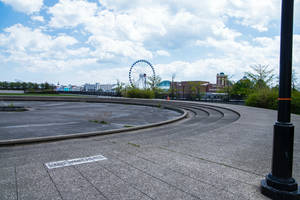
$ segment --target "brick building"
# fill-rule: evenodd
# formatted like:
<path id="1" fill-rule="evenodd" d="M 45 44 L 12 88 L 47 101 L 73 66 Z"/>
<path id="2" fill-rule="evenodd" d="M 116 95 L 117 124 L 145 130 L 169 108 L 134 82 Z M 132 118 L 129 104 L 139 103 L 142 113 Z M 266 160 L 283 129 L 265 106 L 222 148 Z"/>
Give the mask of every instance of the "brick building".
<path id="1" fill-rule="evenodd" d="M 210 93 L 211 94 L 216 93 L 221 90 L 225 87 L 228 86 L 228 76 L 221 72 L 221 73 L 216 75 L 216 84 L 209 83 L 208 81 L 187 81 L 175 82 L 171 83 L 171 88 L 170 86 L 171 92 L 171 97 L 172 95 L 178 99 L 193 99 L 200 98 L 201 95 Z"/>
<path id="2" fill-rule="evenodd" d="M 171 94 L 173 90 L 173 92 L 175 97 L 180 99 L 195 98 L 199 97 L 201 94 L 207 92 L 207 85 L 210 83 L 206 81 L 183 81 L 181 82 L 175 82 L 171 83 Z"/>

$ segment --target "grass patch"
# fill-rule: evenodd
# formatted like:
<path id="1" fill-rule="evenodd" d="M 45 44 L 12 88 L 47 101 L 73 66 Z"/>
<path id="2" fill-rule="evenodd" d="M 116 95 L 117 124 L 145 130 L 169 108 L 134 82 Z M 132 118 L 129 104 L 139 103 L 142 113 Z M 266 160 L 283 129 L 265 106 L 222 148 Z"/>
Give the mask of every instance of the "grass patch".
<path id="1" fill-rule="evenodd" d="M 107 124 L 109 123 L 103 120 L 99 122 L 102 124 Z"/>
<path id="2" fill-rule="evenodd" d="M 109 124 L 109 123 L 103 120 L 99 121 L 100 120 L 89 120 L 89 122 L 91 122 L 101 124 Z"/>
<path id="3" fill-rule="evenodd" d="M 135 147 L 140 148 L 140 145 L 128 142 L 128 144 Z"/>
<path id="4" fill-rule="evenodd" d="M 14 107 L 14 105 L 15 104 L 11 103 L 7 106 L 10 107 Z"/>

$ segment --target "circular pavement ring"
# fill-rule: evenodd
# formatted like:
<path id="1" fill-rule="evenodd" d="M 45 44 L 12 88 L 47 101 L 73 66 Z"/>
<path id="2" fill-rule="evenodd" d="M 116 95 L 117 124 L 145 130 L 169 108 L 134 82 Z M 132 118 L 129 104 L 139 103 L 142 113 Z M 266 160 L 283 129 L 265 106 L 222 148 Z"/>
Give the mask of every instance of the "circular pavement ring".
<path id="1" fill-rule="evenodd" d="M 0 140 L 0 146 L 6 146 L 19 144 L 23 144 L 43 142 L 71 139 L 79 138 L 96 136 L 113 134 L 132 131 L 149 128 L 160 126 L 176 122 L 187 117 L 187 111 L 183 109 L 176 107 L 165 105 L 163 105 L 164 108 L 176 111 L 183 114 L 178 117 L 172 119 L 154 123 L 132 127 L 117 129 L 101 131 L 86 132 L 64 135 L 49 136 L 41 137 L 37 137 L 18 139 Z M 128 99 L 124 99 L 100 98 L 68 97 L 51 97 L 21 96 L 0 96 L 0 101 L 52 101 L 71 102 L 108 103 L 129 104 L 133 105 L 156 106 L 161 106 L 160 102 L 155 102 L 150 100 Z"/>

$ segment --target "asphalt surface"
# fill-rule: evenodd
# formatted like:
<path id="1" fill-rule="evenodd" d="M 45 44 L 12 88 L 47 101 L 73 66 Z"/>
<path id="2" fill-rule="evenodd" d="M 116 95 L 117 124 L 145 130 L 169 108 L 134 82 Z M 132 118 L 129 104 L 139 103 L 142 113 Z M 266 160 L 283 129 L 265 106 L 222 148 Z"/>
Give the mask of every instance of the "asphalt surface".
<path id="1" fill-rule="evenodd" d="M 0 140 L 20 139 L 24 138 L 41 137 L 73 134 L 87 132 L 100 131 L 125 128 L 154 123 L 171 119 L 177 117 L 182 114 L 175 111 L 155 107 L 131 105 L 104 103 L 65 102 L 17 101 L 1 101 L 1 105 L 25 106 L 29 111 L 21 112 L 0 112 Z"/>
<path id="2" fill-rule="evenodd" d="M 272 146 L 272 139 L 273 125 L 276 120 L 276 111 L 241 106 L 214 104 L 202 104 L 186 102 L 176 102 L 176 106 L 189 110 L 189 117 L 181 121 L 160 127 L 119 134 L 35 144 L 0 147 L 0 199 L 132 199 L 157 199 L 161 200 L 180 199 L 268 199 L 259 192 L 260 181 L 270 170 Z M 293 177 L 300 182 L 300 116 L 293 115 L 292 120 L 295 126 L 294 165 Z M 98 155 L 105 156 L 104 160 L 49 169 L 45 163 L 74 159 L 88 157 Z M 173 102 L 164 102 L 168 104 Z"/>

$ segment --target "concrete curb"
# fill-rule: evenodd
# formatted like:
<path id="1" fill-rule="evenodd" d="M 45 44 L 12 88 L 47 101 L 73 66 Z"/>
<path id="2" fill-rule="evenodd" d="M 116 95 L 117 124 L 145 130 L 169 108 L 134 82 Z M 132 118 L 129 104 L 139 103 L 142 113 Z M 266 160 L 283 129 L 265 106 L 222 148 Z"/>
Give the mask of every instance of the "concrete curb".
<path id="1" fill-rule="evenodd" d="M 170 106 L 163 105 L 164 108 L 176 111 L 183 114 L 178 117 L 172 119 L 160 122 L 144 125 L 133 127 L 118 129 L 109 130 L 103 131 L 98 131 L 81 133 L 77 133 L 65 135 L 50 136 L 19 139 L 4 140 L 0 140 L 0 146 L 7 146 L 21 144 L 37 143 L 42 142 L 55 141 L 69 139 L 74 139 L 79 138 L 96 136 L 113 134 L 138 130 L 156 127 L 176 122 L 184 118 L 186 118 L 188 113 L 182 109 Z M 91 98 L 87 98 L 79 97 L 81 98 L 73 97 L 45 97 L 23 96 L 0 96 L 0 100 L 7 101 L 60 101 L 98 103 L 109 103 L 128 104 L 150 106 L 158 106 L 153 102 L 138 102 L 133 100 L 127 99 L 117 99 Z M 122 101 L 127 100 L 124 102 Z M 140 100 L 143 101 L 145 100 Z"/>

